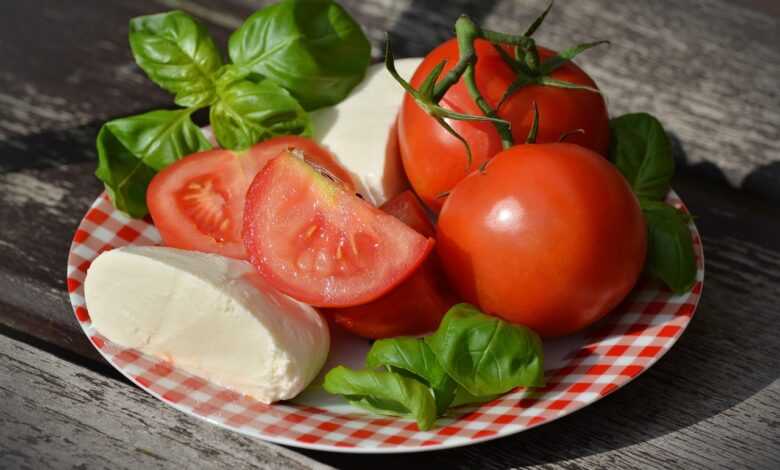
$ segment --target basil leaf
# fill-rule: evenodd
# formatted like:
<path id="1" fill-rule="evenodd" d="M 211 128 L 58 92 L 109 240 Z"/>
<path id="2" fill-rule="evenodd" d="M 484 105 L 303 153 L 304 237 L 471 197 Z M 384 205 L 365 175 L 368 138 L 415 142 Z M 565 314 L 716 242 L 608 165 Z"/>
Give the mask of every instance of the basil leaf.
<path id="1" fill-rule="evenodd" d="M 306 110 L 310 110 L 334 104 L 344 99 L 355 86 L 361 81 L 370 62 L 370 44 L 358 23 L 338 4 L 329 0 L 285 0 L 279 3 L 266 7 L 250 16 L 241 27 L 232 34 L 229 40 L 229 56 L 234 64 L 271 80 L 291 92 Z"/>
<path id="2" fill-rule="evenodd" d="M 409 373 L 433 390 L 438 415 L 442 415 L 450 405 L 454 397 L 457 385 L 447 374 L 438 362 L 430 348 L 422 339 L 407 337 L 378 340 L 374 343 L 366 358 L 366 366 L 372 369 L 383 366 L 390 367 L 395 371 L 402 370 Z"/>
<path id="3" fill-rule="evenodd" d="M 393 372 L 369 370 L 354 371 L 343 366 L 337 366 L 326 374 L 323 387 L 328 393 L 340 395 L 352 404 L 378 414 L 407 417 L 415 419 L 419 428 L 423 430 L 429 430 L 433 425 L 436 418 L 436 406 L 432 395 L 427 387 L 418 381 Z"/>
<path id="4" fill-rule="evenodd" d="M 194 107 L 207 105 L 215 99 L 214 75 L 222 64 L 221 56 L 213 40 L 203 25 L 188 15 L 180 11 L 171 12 L 134 18 L 130 22 L 129 42 L 136 62 L 156 84 L 175 94 L 175 103 L 184 107 Z"/>
<path id="5" fill-rule="evenodd" d="M 262 80 L 256 83 L 248 80 L 234 81 L 219 89 L 219 99 L 210 108 L 210 121 L 220 146 L 234 150 L 243 150 L 260 141 L 279 135 L 299 135 L 310 136 L 312 132 L 310 117 L 288 92 L 269 80 Z"/>
<path id="6" fill-rule="evenodd" d="M 501 395 L 493 395 L 475 396 L 462 387 L 457 387 L 454 398 L 449 407 L 455 407 L 473 404 L 480 404 L 489 402 L 499 397 Z"/>
<path id="7" fill-rule="evenodd" d="M 173 111 L 167 110 L 154 111 L 143 114 L 110 121 L 103 125 L 97 138 L 98 167 L 95 174 L 103 183 L 116 208 L 134 217 L 142 217 L 147 214 L 146 199 L 146 189 L 151 179 L 157 172 L 182 157 L 211 147 L 199 128 L 193 124 L 190 118 L 191 110 L 182 109 Z"/>
<path id="8" fill-rule="evenodd" d="M 675 168 L 670 142 L 660 122 L 654 117 L 645 113 L 635 113 L 621 116 L 610 121 L 611 140 L 610 145 L 610 156 L 617 167 L 629 182 L 638 198 L 663 201 L 670 189 Z"/>
<path id="9" fill-rule="evenodd" d="M 507 392 L 518 386 L 542 386 L 544 382 L 542 343 L 537 334 L 528 328 L 511 324 L 496 317 L 485 315 L 472 305 L 463 303 L 452 307 L 444 317 L 438 330 L 426 340 L 442 366 L 454 380 L 471 394 L 477 396 L 495 395 Z"/>
<path id="10" fill-rule="evenodd" d="M 645 268 L 648 273 L 664 282 L 669 288 L 678 293 L 686 292 L 691 289 L 696 279 L 697 269 L 691 233 L 688 226 L 688 217 L 675 208 L 663 202 L 640 200 L 640 204 L 647 224 L 648 242 L 647 257 Z"/>

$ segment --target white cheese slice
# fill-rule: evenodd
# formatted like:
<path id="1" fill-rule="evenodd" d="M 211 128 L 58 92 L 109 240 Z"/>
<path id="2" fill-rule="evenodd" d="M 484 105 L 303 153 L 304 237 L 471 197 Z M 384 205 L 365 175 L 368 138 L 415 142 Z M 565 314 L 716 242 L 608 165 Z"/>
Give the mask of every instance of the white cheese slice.
<path id="1" fill-rule="evenodd" d="M 169 248 L 129 246 L 101 253 L 91 264 L 84 284 L 86 301 L 94 327 L 110 341 L 170 361 L 176 366 L 225 387 L 250 396 L 264 403 L 293 398 L 314 379 L 327 358 L 330 340 L 327 324 L 313 308 L 283 295 L 263 282 L 249 263 L 215 255 Z"/>
<path id="2" fill-rule="evenodd" d="M 332 152 L 346 169 L 352 173 L 361 193 L 375 205 L 380 205 L 408 187 L 400 158 L 394 128 L 396 117 L 402 101 L 404 90 L 390 75 L 382 63 L 369 67 L 365 78 L 346 99 L 335 106 L 311 112 L 314 129 L 314 138 Z M 410 79 L 422 59 L 417 57 L 396 60 L 396 67 L 400 75 L 406 79 Z"/>

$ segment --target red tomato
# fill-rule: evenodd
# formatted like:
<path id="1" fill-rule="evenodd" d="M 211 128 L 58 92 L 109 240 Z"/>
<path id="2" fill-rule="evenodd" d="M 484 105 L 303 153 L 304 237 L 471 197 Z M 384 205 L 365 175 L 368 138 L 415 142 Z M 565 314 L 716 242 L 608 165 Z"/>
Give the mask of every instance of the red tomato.
<path id="1" fill-rule="evenodd" d="M 585 327 L 609 312 L 629 293 L 639 276 L 645 260 L 646 236 L 644 220 L 636 198 L 622 175 L 605 159 L 593 152 L 577 145 L 563 143 L 515 146 L 495 156 L 483 174 L 476 172 L 468 176 L 455 187 L 445 203 L 439 218 L 437 248 L 450 281 L 458 293 L 487 312 L 529 327 L 546 337 L 565 335 Z"/>
<path id="2" fill-rule="evenodd" d="M 147 191 L 147 204 L 154 223 L 160 232 L 165 245 L 188 250 L 215 253 L 230 257 L 243 259 L 247 256 L 241 239 L 241 231 L 246 191 L 255 175 L 274 157 L 283 151 L 294 148 L 303 151 L 306 159 L 326 169 L 334 176 L 343 180 L 346 186 L 354 191 L 354 184 L 346 171 L 338 165 L 332 155 L 309 139 L 295 136 L 285 136 L 264 141 L 240 153 L 220 149 L 201 152 L 183 158 L 158 173 L 152 180 Z"/>
<path id="3" fill-rule="evenodd" d="M 434 241 L 419 234 L 395 218 L 386 214 L 323 176 L 306 163 L 289 153 L 283 153 L 271 161 L 252 183 L 248 191 L 244 217 L 243 238 L 250 260 L 269 284 L 296 299 L 320 307 L 345 307 L 369 302 L 381 296 L 410 276 L 431 252 Z"/>
<path id="4" fill-rule="evenodd" d="M 433 331 L 438 327 L 442 317 L 457 301 L 446 283 L 439 259 L 432 253 L 413 275 L 388 293 L 373 302 L 352 307 L 336 309 L 322 309 L 323 313 L 333 318 L 335 322 L 347 330 L 362 337 L 376 339 L 407 335 L 416 335 Z M 411 191 L 405 191 L 384 204 L 381 209 L 397 218 L 424 236 L 432 237 L 435 231 L 420 202 Z"/>
<path id="5" fill-rule="evenodd" d="M 425 209 L 413 192 L 408 189 L 383 204 L 379 209 L 397 218 L 410 227 L 419 233 L 427 237 L 431 238 L 435 236 L 435 229 Z"/>
<path id="6" fill-rule="evenodd" d="M 471 167 L 467 168 L 467 154 L 462 143 L 451 135 L 419 107 L 408 93 L 404 98 L 398 121 L 401 156 L 406 173 L 413 188 L 426 204 L 438 212 L 445 199 L 436 197 L 452 189 L 458 182 L 488 159 L 502 150 L 500 138 L 492 123 L 484 122 L 448 121 L 453 128 L 469 142 L 473 158 Z M 533 121 L 533 101 L 537 103 L 541 118 L 537 143 L 557 142 L 562 134 L 581 128 L 586 133 L 571 135 L 566 142 L 579 144 L 607 157 L 609 138 L 608 115 L 603 96 L 594 92 L 533 85 L 524 87 L 511 96 L 497 112 L 500 117 L 510 122 L 515 142 L 519 143 L 525 140 Z M 490 44 L 483 40 L 476 40 L 475 49 L 478 58 L 475 72 L 479 91 L 494 109 L 516 76 Z M 439 62 L 446 60 L 443 75 L 458 62 L 458 47 L 455 38 L 442 44 L 428 54 L 413 76 L 411 84 L 417 88 Z M 461 79 L 445 95 L 439 105 L 457 112 L 475 115 L 483 114 L 469 95 L 464 83 Z M 552 78 L 595 88 L 596 84 L 576 64 L 569 62 L 551 73 Z M 553 51 L 538 47 L 541 60 L 556 55 Z"/>

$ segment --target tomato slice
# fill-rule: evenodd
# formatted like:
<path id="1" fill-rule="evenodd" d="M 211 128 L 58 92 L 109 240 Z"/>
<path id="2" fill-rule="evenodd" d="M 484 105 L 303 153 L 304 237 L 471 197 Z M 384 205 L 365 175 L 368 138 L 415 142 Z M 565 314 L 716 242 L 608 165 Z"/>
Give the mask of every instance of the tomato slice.
<path id="1" fill-rule="evenodd" d="M 243 239 L 251 262 L 272 286 L 298 300 L 320 307 L 344 307 L 369 302 L 379 297 L 409 277 L 431 252 L 434 241 L 419 234 L 395 218 L 386 214 L 323 176 L 309 165 L 289 152 L 285 152 L 271 161 L 252 183 L 247 194 L 243 231 Z"/>
<path id="2" fill-rule="evenodd" d="M 320 309 L 324 313 L 345 329 L 359 336 L 376 339 L 407 335 L 423 334 L 434 330 L 438 327 L 442 317 L 457 300 L 447 284 L 443 270 L 436 254 L 432 253 L 412 276 L 383 296 L 367 304 L 344 308 Z M 435 230 L 418 198 L 410 191 L 405 191 L 384 204 L 381 209 L 397 218 L 424 236 L 431 236 Z"/>
<path id="3" fill-rule="evenodd" d="M 215 253 L 230 257 L 244 259 L 246 254 L 241 235 L 246 192 L 253 178 L 274 157 L 287 150 L 296 149 L 302 152 L 306 159 L 340 180 L 345 188 L 354 191 L 354 183 L 347 172 L 339 165 L 331 154 L 309 139 L 295 136 L 285 136 L 267 140 L 239 153 L 220 149 L 201 152 L 185 157 L 161 171 L 153 178 L 147 191 L 147 203 L 152 218 L 165 244 L 172 247 L 197 251 Z"/>

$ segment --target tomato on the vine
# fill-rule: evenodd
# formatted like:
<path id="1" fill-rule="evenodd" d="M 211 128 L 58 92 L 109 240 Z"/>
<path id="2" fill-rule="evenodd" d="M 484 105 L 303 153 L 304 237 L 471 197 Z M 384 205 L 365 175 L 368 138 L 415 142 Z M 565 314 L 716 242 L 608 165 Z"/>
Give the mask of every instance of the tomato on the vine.
<path id="1" fill-rule="evenodd" d="M 352 307 L 342 308 L 321 309 L 322 312 L 348 331 L 363 337 L 375 339 L 422 334 L 435 330 L 448 309 L 457 302 L 446 281 L 438 258 L 433 252 L 418 269 L 410 277 L 386 294 L 372 302 Z M 434 237 L 435 230 L 418 199 L 412 192 L 407 190 L 384 204 L 380 209 L 396 218 L 426 237 Z"/>
<path id="2" fill-rule="evenodd" d="M 645 260 L 646 240 L 645 222 L 637 200 L 626 180 L 610 162 L 591 150 L 569 143 L 518 145 L 496 155 L 488 164 L 484 173 L 474 172 L 455 186 L 441 210 L 437 228 L 437 249 L 452 285 L 461 296 L 484 311 L 524 325 L 547 337 L 565 335 L 589 325 L 617 306 L 631 290 L 640 275 Z"/>
<path id="3" fill-rule="evenodd" d="M 437 197 L 453 188 L 458 181 L 502 150 L 501 139 L 493 123 L 482 121 L 466 121 L 450 120 L 448 124 L 470 144 L 473 162 L 468 166 L 467 152 L 462 142 L 449 133 L 417 104 L 408 93 L 404 98 L 398 121 L 399 142 L 404 168 L 413 188 L 426 204 L 438 211 L 443 203 L 443 198 Z M 602 155 L 607 156 L 609 140 L 608 112 L 602 94 L 593 91 L 532 84 L 522 87 L 510 96 L 498 109 L 497 115 L 510 123 L 515 142 L 523 142 L 533 122 L 533 102 L 537 104 L 542 119 L 537 136 L 537 143 L 558 142 L 562 135 L 581 129 L 578 133 L 571 134 L 565 141 L 584 146 Z M 495 110 L 502 97 L 517 76 L 491 44 L 482 38 L 473 42 L 477 58 L 475 70 L 477 88 L 491 107 Z M 458 63 L 459 51 L 457 39 L 450 39 L 430 52 L 418 68 L 410 83 L 417 89 L 438 63 L 446 61 L 442 76 Z M 483 114 L 470 95 L 462 78 L 447 91 L 438 105 L 459 113 L 474 115 Z M 596 83 L 579 67 L 570 60 L 551 72 L 550 78 L 579 86 L 597 89 Z M 538 52 L 541 62 L 555 55 L 553 51 L 538 46 Z M 509 46 L 501 46 L 511 55 Z"/>

